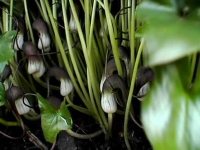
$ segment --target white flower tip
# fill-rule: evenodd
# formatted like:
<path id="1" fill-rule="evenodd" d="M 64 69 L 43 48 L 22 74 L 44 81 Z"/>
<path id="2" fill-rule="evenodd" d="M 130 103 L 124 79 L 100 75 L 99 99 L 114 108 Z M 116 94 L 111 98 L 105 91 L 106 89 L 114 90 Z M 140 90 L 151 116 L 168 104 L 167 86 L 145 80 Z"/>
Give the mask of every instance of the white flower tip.
<path id="1" fill-rule="evenodd" d="M 41 62 L 40 65 L 39 71 L 35 72 L 33 75 L 38 78 L 39 78 L 45 73 L 46 69 L 43 62 Z"/>
<path id="2" fill-rule="evenodd" d="M 117 104 L 115 99 L 115 95 L 113 93 L 109 92 L 106 92 L 102 94 L 101 101 L 101 106 L 104 112 L 109 113 L 115 113 L 117 110 Z"/>
<path id="3" fill-rule="evenodd" d="M 24 38 L 23 34 L 21 34 L 19 33 L 16 38 L 14 42 L 14 49 L 17 50 L 23 49 L 22 48 L 24 42 Z"/>
<path id="4" fill-rule="evenodd" d="M 77 31 L 77 26 L 75 21 L 72 15 L 69 22 L 69 29 L 72 31 Z"/>
<path id="5" fill-rule="evenodd" d="M 45 67 L 43 61 L 39 59 L 30 59 L 28 62 L 28 73 L 31 74 L 32 74 L 36 77 L 40 77 L 44 74 L 45 70 Z"/>
<path id="6" fill-rule="evenodd" d="M 106 78 L 105 74 L 103 74 L 101 80 L 100 85 L 100 89 L 101 93 L 103 89 L 103 85 L 106 79 Z"/>
<path id="7" fill-rule="evenodd" d="M 28 62 L 28 73 L 31 74 L 32 74 L 38 71 L 40 67 L 38 66 L 40 66 L 40 62 L 36 59 L 29 59 Z"/>
<path id="8" fill-rule="evenodd" d="M 21 97 L 20 99 L 16 100 L 15 103 L 16 108 L 19 114 L 19 115 L 23 115 L 28 113 L 29 112 L 31 108 L 29 107 L 27 107 L 31 105 L 30 104 L 27 99 L 27 98 L 22 99 Z M 27 104 L 28 106 L 26 106 Z"/>
<path id="9" fill-rule="evenodd" d="M 45 52 L 49 52 L 50 50 L 50 41 L 51 43 L 50 39 L 49 34 L 45 33 L 41 33 L 38 41 L 38 47 L 41 51 L 43 49 Z"/>
<path id="10" fill-rule="evenodd" d="M 60 82 L 60 93 L 62 96 L 66 96 L 73 90 L 73 86 L 71 80 L 69 79 L 65 79 L 67 78 L 63 79 L 64 78 L 61 79 L 60 80 L 61 84 Z"/>
<path id="11" fill-rule="evenodd" d="M 147 94 L 150 89 L 150 85 L 148 81 L 147 83 L 142 86 L 139 91 L 137 95 L 137 98 L 142 101 L 143 100 L 145 95 Z"/>

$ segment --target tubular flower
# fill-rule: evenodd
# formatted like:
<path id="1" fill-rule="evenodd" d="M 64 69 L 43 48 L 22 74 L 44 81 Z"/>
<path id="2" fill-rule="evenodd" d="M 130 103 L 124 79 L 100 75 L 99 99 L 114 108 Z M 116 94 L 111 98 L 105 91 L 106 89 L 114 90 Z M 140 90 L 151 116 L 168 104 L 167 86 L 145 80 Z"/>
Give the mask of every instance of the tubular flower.
<path id="1" fill-rule="evenodd" d="M 102 90 L 104 83 L 106 80 L 107 79 L 113 75 L 116 75 L 117 73 L 117 67 L 116 67 L 114 58 L 111 58 L 106 64 L 105 69 L 102 76 L 100 84 L 100 90 L 102 93 Z M 121 60 L 124 69 L 123 74 L 123 78 L 127 77 L 126 76 L 125 65 Z"/>
<path id="2" fill-rule="evenodd" d="M 43 62 L 41 58 L 36 56 L 31 56 L 30 58 L 29 56 L 28 63 L 28 72 L 29 74 L 33 74 L 34 76 L 39 78 L 40 77 L 44 74 L 45 70 L 45 67 Z"/>
<path id="3" fill-rule="evenodd" d="M 70 30 L 74 32 L 77 31 L 77 26 L 75 21 L 73 15 L 71 15 L 69 23 L 69 26 Z"/>
<path id="4" fill-rule="evenodd" d="M 17 34 L 17 35 L 14 41 L 14 48 L 15 50 L 19 50 L 23 48 L 22 47 L 24 43 L 24 35 L 21 33 Z"/>
<path id="5" fill-rule="evenodd" d="M 15 102 L 16 109 L 19 114 L 19 115 L 23 115 L 28 113 L 29 112 L 31 108 L 27 106 L 30 106 L 30 104 L 27 98 L 26 97 L 24 98 L 20 97 L 22 98 L 17 99 Z"/>
<path id="6" fill-rule="evenodd" d="M 45 51 L 45 52 L 49 52 L 50 50 L 50 42 L 51 44 L 50 38 L 47 27 L 45 23 L 42 19 L 36 19 L 33 24 L 33 29 L 37 30 L 38 34 L 39 32 L 38 48 Z"/>
<path id="7" fill-rule="evenodd" d="M 144 84 L 140 89 L 137 95 L 137 97 L 139 100 L 143 100 L 143 97 L 149 92 L 150 88 L 150 83 L 148 82 Z"/>
<path id="8" fill-rule="evenodd" d="M 7 98 L 11 105 L 14 110 L 18 112 L 17 113 L 20 115 L 23 115 L 29 112 L 32 109 L 28 106 L 30 106 L 30 104 L 27 98 L 22 96 L 24 95 L 24 94 L 21 88 L 17 86 L 13 86 L 9 88 L 6 92 L 6 94 Z"/>
<path id="9" fill-rule="evenodd" d="M 40 77 L 43 75 L 46 69 L 45 68 L 44 63 L 40 55 L 39 55 L 37 50 L 35 46 L 32 42 L 25 42 L 23 46 L 23 50 L 25 54 L 28 58 L 28 72 L 29 74 L 33 74 L 34 76 L 39 78 Z"/>
<path id="10" fill-rule="evenodd" d="M 114 113 L 118 110 L 117 109 L 116 97 L 114 93 L 108 91 L 104 91 L 106 92 L 103 92 L 101 99 L 101 106 L 104 112 L 109 113 Z"/>
<path id="11" fill-rule="evenodd" d="M 73 85 L 67 73 L 64 69 L 57 67 L 53 67 L 49 69 L 48 72 L 48 80 L 52 77 L 53 77 L 60 81 L 60 94 L 63 96 L 67 96 L 71 91 L 72 93 L 73 87 Z"/>
<path id="12" fill-rule="evenodd" d="M 72 91 L 73 87 L 71 80 L 70 80 L 66 78 L 61 78 L 60 81 L 60 93 L 62 96 L 66 96 Z"/>
<path id="13" fill-rule="evenodd" d="M 49 52 L 50 50 L 50 41 L 51 43 L 50 38 L 48 33 L 40 33 L 39 39 L 38 42 L 38 48 L 42 50 L 42 48 L 45 52 Z"/>

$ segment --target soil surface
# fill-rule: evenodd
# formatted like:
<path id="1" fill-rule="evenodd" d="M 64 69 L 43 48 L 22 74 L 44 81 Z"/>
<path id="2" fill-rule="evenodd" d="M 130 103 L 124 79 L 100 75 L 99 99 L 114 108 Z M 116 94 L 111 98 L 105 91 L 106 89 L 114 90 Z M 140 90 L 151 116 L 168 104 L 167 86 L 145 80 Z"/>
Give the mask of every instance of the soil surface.
<path id="1" fill-rule="evenodd" d="M 123 118 L 119 115 L 115 115 L 113 122 L 113 135 L 109 140 L 105 140 L 105 135 L 103 134 L 95 138 L 87 140 L 82 140 L 69 136 L 66 132 L 62 131 L 58 136 L 54 149 L 57 150 L 115 150 L 117 149 L 122 150 L 126 150 L 126 146 L 124 142 L 123 133 Z M 7 138 L 0 134 L 0 144 L 1 150 L 31 150 L 42 149 L 37 147 L 38 144 L 34 144 L 34 141 L 26 134 L 19 139 L 15 140 Z M 129 122 L 129 140 L 133 150 L 151 150 L 151 147 L 142 129 L 135 125 L 131 119 Z M 74 124 L 73 127 L 73 131 L 77 132 L 81 134 L 86 134 L 91 133 L 99 129 L 99 125 L 95 122 L 93 118 L 80 114 L 76 112 L 71 113 L 77 116 L 73 119 Z M 28 120 L 23 117 L 24 124 L 29 128 L 30 132 L 34 134 L 47 148 L 51 150 L 52 144 L 46 142 L 43 136 L 41 128 L 41 124 L 40 119 L 33 121 Z M 14 137 L 18 137 L 22 136 L 23 130 L 19 127 L 7 127 L 0 125 L 0 131 L 1 131 L 9 135 Z"/>

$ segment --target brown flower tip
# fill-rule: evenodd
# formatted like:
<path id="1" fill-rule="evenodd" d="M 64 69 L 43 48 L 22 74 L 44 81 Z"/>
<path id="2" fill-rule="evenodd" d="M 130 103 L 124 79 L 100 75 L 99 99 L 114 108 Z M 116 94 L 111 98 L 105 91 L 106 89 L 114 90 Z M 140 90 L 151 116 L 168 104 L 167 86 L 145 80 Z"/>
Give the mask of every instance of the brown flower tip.
<path id="1" fill-rule="evenodd" d="M 63 68 L 57 67 L 52 67 L 48 70 L 48 74 L 47 72 L 49 78 L 51 77 L 55 77 L 58 81 L 59 80 L 63 78 L 69 78 L 68 74 Z"/>
<path id="2" fill-rule="evenodd" d="M 26 42 L 24 43 L 22 48 L 26 56 L 31 56 L 39 54 L 38 53 L 36 46 L 31 42 L 29 41 L 30 42 Z"/>
<path id="3" fill-rule="evenodd" d="M 111 76 L 106 79 L 103 85 L 103 86 L 102 90 L 104 94 L 105 91 L 109 91 L 116 92 L 121 96 L 121 99 L 117 101 L 119 105 L 123 106 L 124 103 L 127 99 L 128 94 L 127 91 L 126 85 L 124 81 L 119 75 L 115 74 Z"/>
<path id="4" fill-rule="evenodd" d="M 11 75 L 12 71 L 9 65 L 5 65 L 3 72 L 2 72 L 0 77 L 0 81 L 3 82 Z"/>
<path id="5" fill-rule="evenodd" d="M 150 82 L 154 80 L 154 71 L 149 67 L 141 67 L 138 72 L 138 73 L 137 77 L 138 75 L 136 82 L 136 89 L 141 88 L 145 83 Z"/>
<path id="6" fill-rule="evenodd" d="M 48 99 L 48 100 L 50 103 L 51 104 L 57 109 L 59 109 L 61 104 L 61 100 L 59 98 L 52 96 L 51 95 Z"/>
<path id="7" fill-rule="evenodd" d="M 39 18 L 40 19 L 36 19 L 33 23 L 32 25 L 33 29 L 37 30 L 39 33 L 46 33 L 47 32 L 47 28 L 46 24 L 43 20 Z"/>
<path id="8" fill-rule="evenodd" d="M 10 87 L 6 92 L 6 95 L 7 99 L 13 102 L 19 98 L 21 98 L 22 97 L 24 93 L 22 89 L 20 87 L 16 86 L 14 86 Z"/>

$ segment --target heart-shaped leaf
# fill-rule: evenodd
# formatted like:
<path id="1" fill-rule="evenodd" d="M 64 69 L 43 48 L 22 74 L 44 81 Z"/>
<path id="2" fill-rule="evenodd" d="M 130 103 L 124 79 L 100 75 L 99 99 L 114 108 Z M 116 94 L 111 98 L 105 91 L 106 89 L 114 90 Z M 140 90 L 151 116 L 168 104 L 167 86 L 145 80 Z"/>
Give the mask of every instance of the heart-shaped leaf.
<path id="1" fill-rule="evenodd" d="M 42 128 L 44 136 L 47 141 L 52 143 L 55 142 L 57 136 L 60 131 L 72 128 L 72 119 L 69 111 L 67 106 L 66 106 L 64 102 L 61 105 L 59 109 L 54 108 L 48 101 L 41 96 L 42 95 L 37 94 L 38 100 L 39 100 L 39 104 L 41 111 L 41 120 Z"/>
<path id="2" fill-rule="evenodd" d="M 0 82 L 0 106 L 3 106 L 5 104 L 6 98 L 5 89 L 3 83 Z"/>
<path id="3" fill-rule="evenodd" d="M 4 69 L 5 65 L 6 67 L 7 62 L 1 62 L 0 65 L 0 75 Z"/>
<path id="4" fill-rule="evenodd" d="M 179 73 L 176 67 L 172 66 L 163 67 L 163 68 L 157 71 L 156 75 L 156 79 L 153 84 L 153 86 L 150 92 L 144 101 L 142 111 L 142 120 L 146 134 L 152 144 L 154 149 L 157 150 L 169 149 L 172 150 L 187 150 L 191 149 L 196 150 L 200 149 L 200 142 L 199 144 L 200 136 L 200 129 L 199 131 L 200 123 L 200 95 L 199 93 L 200 89 L 196 89 L 193 93 L 185 91 L 185 89 L 182 85 Z"/>
<path id="5" fill-rule="evenodd" d="M 146 47 L 144 52 L 147 58 L 147 64 L 152 66 L 171 62 L 178 59 L 196 52 L 200 51 L 200 32 L 199 28 L 200 24 L 200 17 L 194 10 L 190 15 L 182 17 L 177 15 L 177 12 L 175 8 L 171 6 L 160 5 L 160 4 L 153 2 L 149 2 L 145 1 L 138 5 L 136 13 L 137 19 L 144 22 L 144 27 L 142 35 L 146 41 Z"/>
<path id="6" fill-rule="evenodd" d="M 14 53 L 13 48 L 13 39 L 16 34 L 16 31 L 9 31 L 0 36 L 0 63 L 5 62 L 9 60 L 13 57 Z"/>

